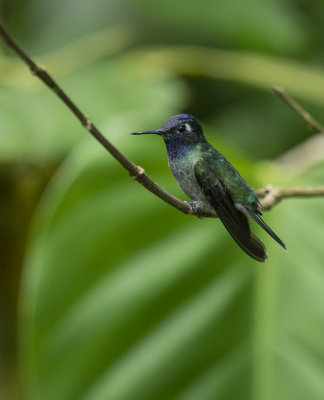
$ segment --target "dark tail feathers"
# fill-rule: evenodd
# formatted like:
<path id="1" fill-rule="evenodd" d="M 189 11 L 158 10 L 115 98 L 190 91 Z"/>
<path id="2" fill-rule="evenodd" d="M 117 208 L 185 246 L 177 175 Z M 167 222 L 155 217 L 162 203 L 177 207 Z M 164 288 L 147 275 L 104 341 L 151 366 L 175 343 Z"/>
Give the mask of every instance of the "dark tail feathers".
<path id="1" fill-rule="evenodd" d="M 260 216 L 254 213 L 250 213 L 251 218 L 258 223 L 258 225 L 264 229 L 276 242 L 286 250 L 286 246 L 281 240 L 270 228 L 261 218 Z"/>
<path id="2" fill-rule="evenodd" d="M 233 218 L 233 215 L 229 215 L 222 207 L 215 208 L 218 215 L 227 230 L 235 241 L 241 248 L 245 252 L 252 258 L 260 262 L 264 262 L 267 257 L 266 250 L 264 244 L 250 231 L 248 222 L 247 217 L 237 210 L 234 211 L 234 207 L 231 211 L 235 213 L 240 218 Z"/>

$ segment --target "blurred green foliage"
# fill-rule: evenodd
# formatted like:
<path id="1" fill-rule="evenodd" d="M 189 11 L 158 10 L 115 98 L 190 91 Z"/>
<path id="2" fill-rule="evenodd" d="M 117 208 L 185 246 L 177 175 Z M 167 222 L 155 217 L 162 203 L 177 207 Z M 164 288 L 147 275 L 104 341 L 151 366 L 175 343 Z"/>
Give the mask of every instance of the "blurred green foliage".
<path id="1" fill-rule="evenodd" d="M 21 62 L 1 43 L 0 64 L 0 174 L 1 260 L 0 321 L 1 325 L 0 398 L 42 400 L 154 400 L 164 399 L 199 400 L 229 399 L 263 400 L 300 399 L 319 400 L 324 398 L 323 295 L 324 276 L 323 231 L 324 205 L 322 199 L 286 200 L 264 217 L 288 246 L 287 254 L 259 230 L 270 257 L 264 266 L 249 259 L 231 240 L 218 221 L 187 218 L 143 189 L 85 132 L 71 114 L 46 87 L 30 76 Z M 184 199 L 168 168 L 163 143 L 156 137 L 130 137 L 127 132 L 158 127 L 173 114 L 184 111 L 199 117 L 211 142 L 228 157 L 254 187 L 264 184 L 324 184 L 323 163 L 293 177 L 271 160 L 310 137 L 304 123 L 271 93 L 271 85 L 282 85 L 320 119 L 324 105 L 323 30 L 324 7 L 317 0 L 186 1 L 86 1 L 2 0 L 0 7 L 3 22 L 28 52 L 47 68 L 81 108 L 121 151 L 142 167 L 165 189 Z M 20 285 L 18 343 L 17 349 L 15 318 Z M 18 384 L 16 357 L 20 365 L 22 384 Z"/>

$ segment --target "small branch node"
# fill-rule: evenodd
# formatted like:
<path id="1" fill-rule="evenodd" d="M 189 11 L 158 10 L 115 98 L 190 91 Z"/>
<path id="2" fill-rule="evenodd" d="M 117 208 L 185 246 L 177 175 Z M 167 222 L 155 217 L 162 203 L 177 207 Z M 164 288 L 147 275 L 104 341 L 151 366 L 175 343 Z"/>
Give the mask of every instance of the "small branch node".
<path id="1" fill-rule="evenodd" d="M 31 65 L 30 70 L 32 75 L 35 76 L 36 76 L 42 73 L 46 72 L 46 68 L 42 66 L 40 66 L 36 64 L 32 66 Z"/>
<path id="2" fill-rule="evenodd" d="M 81 120 L 83 121 L 81 122 L 84 127 L 89 131 L 91 131 L 92 127 L 93 126 L 91 121 L 89 117 L 87 116 L 83 116 L 85 117 Z"/>
<path id="3" fill-rule="evenodd" d="M 270 184 L 263 186 L 262 188 L 257 191 L 257 193 L 258 197 L 263 198 L 264 198 L 268 195 L 273 192 L 274 188 L 274 186 Z"/>
<path id="4" fill-rule="evenodd" d="M 281 200 L 281 197 L 278 188 L 277 188 L 269 183 L 268 185 L 266 185 L 256 192 L 258 196 L 258 197 L 262 199 L 261 204 L 262 210 L 269 210 Z"/>
<path id="5" fill-rule="evenodd" d="M 145 174 L 145 169 L 140 166 L 136 166 L 137 174 L 135 175 L 131 173 L 130 174 L 131 179 L 136 180 L 140 177 L 140 176 Z"/>
<path id="6" fill-rule="evenodd" d="M 189 208 L 188 212 L 186 213 L 189 215 L 195 215 L 195 212 L 193 207 L 192 206 L 191 202 L 185 201 L 184 202 Z"/>

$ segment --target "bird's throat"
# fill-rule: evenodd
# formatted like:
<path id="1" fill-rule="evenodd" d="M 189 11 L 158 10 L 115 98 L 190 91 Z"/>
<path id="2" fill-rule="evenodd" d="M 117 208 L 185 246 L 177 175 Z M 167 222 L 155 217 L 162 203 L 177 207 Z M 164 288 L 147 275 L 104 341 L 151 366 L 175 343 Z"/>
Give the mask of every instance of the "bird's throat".
<path id="1" fill-rule="evenodd" d="M 195 146 L 195 144 L 186 143 L 181 139 L 183 138 L 174 137 L 172 138 L 165 139 L 165 143 L 167 151 L 168 158 L 171 159 L 183 157 L 187 155 Z"/>

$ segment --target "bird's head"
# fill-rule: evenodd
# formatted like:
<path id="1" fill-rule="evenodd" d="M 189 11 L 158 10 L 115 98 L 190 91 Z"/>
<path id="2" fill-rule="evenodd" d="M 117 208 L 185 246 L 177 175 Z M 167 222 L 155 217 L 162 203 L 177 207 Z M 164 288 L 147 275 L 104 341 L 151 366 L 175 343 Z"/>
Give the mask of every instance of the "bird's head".
<path id="1" fill-rule="evenodd" d="M 133 135 L 152 134 L 158 135 L 162 137 L 166 143 L 173 139 L 177 139 L 181 142 L 185 144 L 194 144 L 206 142 L 201 126 L 195 117 L 188 114 L 178 114 L 168 119 L 160 128 L 152 130 L 145 131 L 141 131 L 132 133 Z"/>

